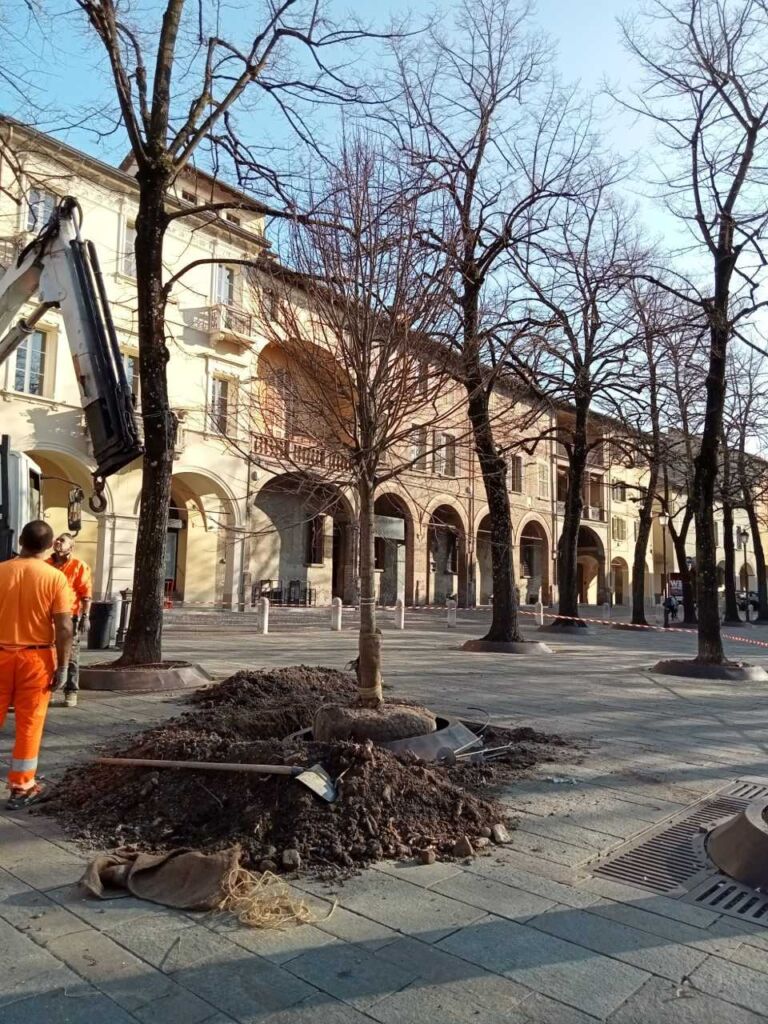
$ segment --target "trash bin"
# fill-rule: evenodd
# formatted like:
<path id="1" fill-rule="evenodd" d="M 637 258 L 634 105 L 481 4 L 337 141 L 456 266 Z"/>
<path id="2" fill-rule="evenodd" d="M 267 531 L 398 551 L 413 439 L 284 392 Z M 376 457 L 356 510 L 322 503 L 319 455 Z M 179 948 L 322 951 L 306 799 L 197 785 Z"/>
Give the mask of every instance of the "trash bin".
<path id="1" fill-rule="evenodd" d="M 114 603 L 110 601 L 96 601 L 91 604 L 90 613 L 90 621 L 87 639 L 87 649 L 92 650 L 101 650 L 109 648 L 111 638 L 114 615 Z"/>

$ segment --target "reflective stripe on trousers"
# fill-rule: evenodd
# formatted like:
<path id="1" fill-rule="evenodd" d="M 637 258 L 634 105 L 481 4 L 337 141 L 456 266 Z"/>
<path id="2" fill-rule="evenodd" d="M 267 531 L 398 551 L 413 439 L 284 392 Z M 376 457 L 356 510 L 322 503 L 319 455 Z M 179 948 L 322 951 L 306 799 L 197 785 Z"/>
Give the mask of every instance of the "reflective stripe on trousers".
<path id="1" fill-rule="evenodd" d="M 46 714 L 51 695 L 50 686 L 56 663 L 55 654 L 52 649 L 28 650 L 0 650 L 0 726 L 4 722 L 9 706 L 13 704 L 15 711 L 15 738 L 10 772 L 8 776 L 9 786 L 25 789 L 30 788 L 35 784 L 35 777 Z"/>

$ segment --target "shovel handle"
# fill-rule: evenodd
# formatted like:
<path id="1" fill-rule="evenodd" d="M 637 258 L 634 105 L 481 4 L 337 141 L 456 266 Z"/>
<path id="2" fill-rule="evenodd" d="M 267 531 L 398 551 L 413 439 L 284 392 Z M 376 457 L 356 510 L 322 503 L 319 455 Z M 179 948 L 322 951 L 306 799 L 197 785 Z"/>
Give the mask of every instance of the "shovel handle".
<path id="1" fill-rule="evenodd" d="M 93 760 L 100 764 L 129 767 L 158 768 L 222 771 L 295 776 L 301 773 L 304 769 L 299 766 L 238 763 L 184 761 L 136 758 L 99 757 Z"/>

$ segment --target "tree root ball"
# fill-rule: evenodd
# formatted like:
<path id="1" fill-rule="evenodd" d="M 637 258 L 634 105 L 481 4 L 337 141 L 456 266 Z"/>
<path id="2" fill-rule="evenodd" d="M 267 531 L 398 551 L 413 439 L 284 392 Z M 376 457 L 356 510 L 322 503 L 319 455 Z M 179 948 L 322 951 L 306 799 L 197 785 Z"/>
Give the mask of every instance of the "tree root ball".
<path id="1" fill-rule="evenodd" d="M 436 717 L 432 712 L 422 707 L 391 704 L 385 704 L 377 708 L 365 708 L 334 704 L 320 706 L 316 713 L 313 724 L 313 738 L 320 742 L 340 740 L 384 742 L 428 734 L 436 731 Z"/>

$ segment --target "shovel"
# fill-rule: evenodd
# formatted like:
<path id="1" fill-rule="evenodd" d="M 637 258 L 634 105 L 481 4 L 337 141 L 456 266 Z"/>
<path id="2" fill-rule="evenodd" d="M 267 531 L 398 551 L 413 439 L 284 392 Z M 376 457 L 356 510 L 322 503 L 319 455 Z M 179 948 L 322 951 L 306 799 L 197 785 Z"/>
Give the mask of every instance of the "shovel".
<path id="1" fill-rule="evenodd" d="M 120 758 L 100 757 L 94 759 L 95 763 L 128 767 L 186 769 L 190 770 L 223 771 L 260 774 L 284 775 L 292 777 L 327 802 L 332 803 L 337 799 L 338 793 L 336 785 L 324 768 L 318 763 L 306 769 L 300 766 L 213 762 L 182 761 L 138 758 Z"/>

